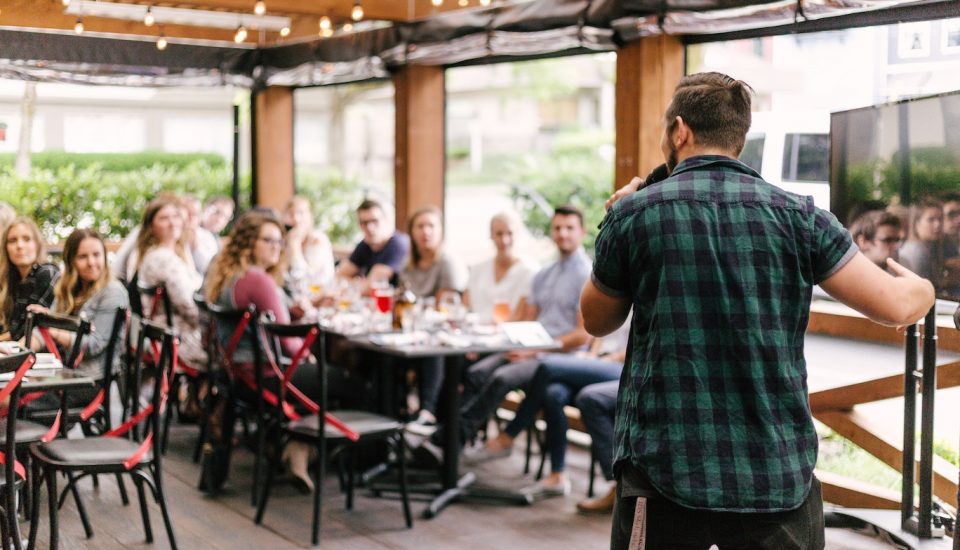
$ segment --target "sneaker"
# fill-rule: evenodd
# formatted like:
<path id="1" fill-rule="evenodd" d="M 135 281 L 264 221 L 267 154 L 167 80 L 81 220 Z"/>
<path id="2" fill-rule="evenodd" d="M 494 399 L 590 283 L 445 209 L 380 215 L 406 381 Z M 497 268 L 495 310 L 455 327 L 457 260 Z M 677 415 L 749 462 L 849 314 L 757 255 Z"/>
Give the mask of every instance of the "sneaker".
<path id="1" fill-rule="evenodd" d="M 443 463 L 443 451 L 439 447 L 428 440 L 424 440 L 422 444 L 412 449 L 412 454 L 415 465 L 428 469 L 439 469 Z"/>
<path id="2" fill-rule="evenodd" d="M 436 420 L 433 416 L 425 411 L 421 411 L 417 419 L 405 425 L 405 430 L 414 434 L 428 437 L 437 431 L 438 427 Z"/>
<path id="3" fill-rule="evenodd" d="M 558 484 L 552 485 L 545 485 L 542 480 L 536 483 L 525 490 L 529 494 L 536 500 L 553 497 L 564 496 L 569 495 L 572 489 L 571 481 L 568 477 Z"/>
<path id="4" fill-rule="evenodd" d="M 579 512 L 587 514 L 609 514 L 613 510 L 616 498 L 616 486 L 614 485 L 605 495 L 598 497 L 581 501 L 577 503 L 576 507 Z"/>
<path id="5" fill-rule="evenodd" d="M 477 465 L 489 461 L 509 457 L 512 452 L 512 447 L 508 447 L 494 451 L 489 450 L 486 445 L 481 445 L 468 449 L 464 453 L 461 462 L 465 465 Z"/>

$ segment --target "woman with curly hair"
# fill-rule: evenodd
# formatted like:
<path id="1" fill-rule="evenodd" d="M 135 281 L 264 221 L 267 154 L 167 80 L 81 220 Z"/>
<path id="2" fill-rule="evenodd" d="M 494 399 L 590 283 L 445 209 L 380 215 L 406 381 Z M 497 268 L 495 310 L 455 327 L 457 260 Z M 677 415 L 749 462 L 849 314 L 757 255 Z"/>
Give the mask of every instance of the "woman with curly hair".
<path id="1" fill-rule="evenodd" d="M 231 231 L 227 245 L 214 260 L 209 269 L 204 294 L 207 301 L 231 309 L 244 309 L 253 303 L 259 313 L 271 312 L 278 323 L 288 323 L 291 319 L 290 306 L 282 289 L 285 270 L 285 232 L 278 219 L 271 214 L 251 210 L 240 217 Z M 289 462 L 289 468 L 296 478 L 298 486 L 305 492 L 312 491 L 312 482 L 307 470 L 310 448 L 303 443 L 291 442 L 283 451 L 283 459 Z M 303 364 L 294 372 L 292 384 L 315 400 L 319 391 L 318 367 L 314 364 Z M 233 354 L 233 363 L 253 380 L 253 352 L 245 338 L 238 345 Z M 291 357 L 300 349 L 302 342 L 299 338 L 286 338 L 281 340 L 284 355 Z M 235 329 L 235 326 L 218 326 L 218 338 L 225 346 Z M 278 381 L 272 369 L 264 369 L 265 384 L 278 391 Z M 222 427 L 224 433 L 229 435 L 232 423 L 227 420 Z M 246 398 L 257 399 L 256 395 L 252 392 Z M 247 391 L 241 386 L 240 391 Z"/>
<path id="2" fill-rule="evenodd" d="M 59 275 L 59 270 L 53 264 L 47 263 L 45 243 L 35 222 L 28 217 L 21 216 L 13 219 L 3 232 L 0 241 L 0 340 L 20 340 L 24 334 L 27 309 L 28 305 L 37 304 L 48 308 L 54 297 L 53 286 Z"/>
<path id="3" fill-rule="evenodd" d="M 184 213 L 180 200 L 174 195 L 160 195 L 149 202 L 145 210 L 136 244 L 135 257 L 131 259 L 132 269 L 127 279 L 132 282 L 134 272 L 141 286 L 153 287 L 163 285 L 172 307 L 173 324 L 180 338 L 179 359 L 191 367 L 200 370 L 206 368 L 207 356 L 202 344 L 198 308 L 193 299 L 193 294 L 201 288 L 202 278 L 196 270 L 184 240 Z M 152 296 L 143 295 L 142 299 L 146 311 L 150 306 Z"/>

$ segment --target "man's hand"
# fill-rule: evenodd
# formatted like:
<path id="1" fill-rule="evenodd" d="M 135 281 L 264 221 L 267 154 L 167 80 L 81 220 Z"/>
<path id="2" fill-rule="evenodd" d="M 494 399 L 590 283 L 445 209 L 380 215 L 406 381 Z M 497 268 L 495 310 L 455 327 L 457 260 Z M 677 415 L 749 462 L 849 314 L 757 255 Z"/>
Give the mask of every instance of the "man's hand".
<path id="1" fill-rule="evenodd" d="M 639 189 L 644 180 L 638 177 L 634 177 L 628 184 L 622 187 L 612 194 L 607 200 L 604 205 L 605 211 L 609 209 L 612 205 L 625 196 L 635 192 Z"/>

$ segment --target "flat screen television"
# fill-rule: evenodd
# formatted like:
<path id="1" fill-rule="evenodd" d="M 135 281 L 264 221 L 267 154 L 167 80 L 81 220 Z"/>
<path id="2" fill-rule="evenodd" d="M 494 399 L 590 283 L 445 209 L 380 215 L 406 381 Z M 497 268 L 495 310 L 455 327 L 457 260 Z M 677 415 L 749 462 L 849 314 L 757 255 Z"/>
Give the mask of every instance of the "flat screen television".
<path id="1" fill-rule="evenodd" d="M 830 209 L 847 227 L 866 210 L 885 209 L 896 213 L 904 220 L 904 243 L 917 235 L 911 235 L 910 207 L 929 199 L 942 200 L 951 193 L 960 193 L 960 91 L 839 112 L 831 113 L 830 166 Z M 947 262 L 936 277 L 931 277 L 938 286 L 938 296 L 955 299 L 960 291 L 960 269 L 950 282 L 947 270 L 951 263 Z M 951 242 L 944 240 L 944 260 L 955 254 L 960 258 L 956 240 Z M 941 274 L 943 284 L 936 282 Z"/>

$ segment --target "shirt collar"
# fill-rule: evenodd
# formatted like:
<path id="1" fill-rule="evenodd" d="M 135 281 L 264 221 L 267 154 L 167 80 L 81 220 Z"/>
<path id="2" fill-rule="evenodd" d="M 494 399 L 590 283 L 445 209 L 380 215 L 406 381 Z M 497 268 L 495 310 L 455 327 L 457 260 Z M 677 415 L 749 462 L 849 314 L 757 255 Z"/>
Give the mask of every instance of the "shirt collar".
<path id="1" fill-rule="evenodd" d="M 721 155 L 700 155 L 689 157 L 678 164 L 671 173 L 670 178 L 684 172 L 710 167 L 716 169 L 725 169 L 739 172 L 747 174 L 759 179 L 762 179 L 758 173 L 748 166 L 736 159 Z"/>

